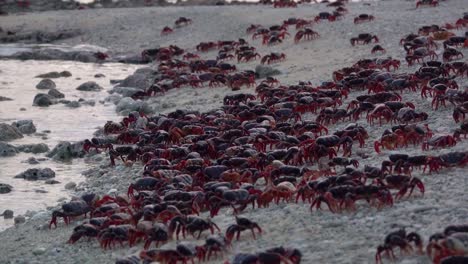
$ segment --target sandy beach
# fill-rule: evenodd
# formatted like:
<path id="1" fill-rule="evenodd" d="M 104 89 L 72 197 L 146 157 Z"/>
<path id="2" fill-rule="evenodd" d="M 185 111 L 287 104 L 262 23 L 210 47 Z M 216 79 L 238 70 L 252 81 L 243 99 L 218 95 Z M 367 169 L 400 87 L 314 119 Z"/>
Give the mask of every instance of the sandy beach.
<path id="1" fill-rule="evenodd" d="M 250 24 L 277 25 L 291 17 L 312 19 L 320 12 L 334 10 L 324 4 L 301 5 L 297 8 L 284 8 L 276 9 L 271 6 L 223 6 L 103 9 L 64 11 L 52 11 L 4 16 L 0 16 L 0 24 L 3 29 L 19 29 L 23 31 L 77 29 L 81 30 L 81 35 L 54 43 L 71 45 L 90 44 L 107 48 L 110 55 L 138 54 L 144 49 L 161 47 L 175 44 L 189 52 L 196 52 L 195 46 L 202 41 L 234 40 L 244 37 L 262 56 L 272 52 L 284 52 L 288 58 L 283 62 L 271 65 L 283 73 L 275 77 L 283 84 L 295 84 L 301 81 L 311 81 L 314 86 L 331 79 L 333 71 L 353 64 L 360 59 L 391 56 L 403 62 L 399 72 L 414 72 L 420 65 L 408 67 L 404 60 L 405 52 L 399 44 L 400 39 L 424 25 L 452 23 L 468 11 L 467 0 L 443 0 L 437 8 L 415 8 L 414 1 L 355 1 L 346 5 L 349 12 L 343 19 L 332 23 L 322 22 L 312 26 L 321 36 L 317 40 L 293 44 L 294 28 L 289 29 L 292 36 L 278 46 L 263 46 L 260 39 L 254 40 L 244 31 Z M 253 211 L 250 207 L 241 214 L 259 223 L 265 232 L 256 240 L 252 240 L 249 233 L 241 235 L 241 240 L 235 242 L 227 257 L 206 263 L 222 263 L 237 252 L 250 252 L 281 245 L 298 248 L 303 254 L 303 263 L 374 263 L 375 247 L 382 242 L 387 233 L 399 227 L 422 234 L 425 242 L 430 235 L 443 229 L 447 225 L 465 223 L 468 216 L 467 168 L 451 168 L 430 174 L 414 171 L 413 175 L 421 179 L 426 187 L 424 196 L 418 193 L 410 198 L 396 201 L 394 206 L 378 210 L 360 202 L 356 212 L 334 214 L 326 210 L 311 213 L 308 203 L 282 203 Z M 74 227 L 83 222 L 80 218 L 67 227 L 62 222 L 57 229 L 48 230 L 51 210 L 43 210 L 30 214 L 26 223 L 0 233 L 0 263 L 114 263 L 117 258 L 138 253 L 142 248 L 142 243 L 130 248 L 126 246 L 108 250 L 101 249 L 96 241 L 83 239 L 74 245 L 66 244 Z M 107 153 L 85 156 L 89 169 L 83 173 L 86 180 L 77 186 L 76 195 L 88 192 L 103 194 L 124 194 L 130 183 L 141 177 L 143 169 L 139 162 L 130 168 L 120 164 L 110 168 Z M 152 98 L 147 102 L 155 114 L 166 113 L 182 108 L 204 111 L 220 107 L 224 96 L 235 92 L 226 87 L 212 87 L 174 89 L 159 97 Z M 431 110 L 431 99 L 422 99 L 419 93 L 403 92 L 403 102 L 413 102 L 418 110 L 430 112 L 427 124 L 437 133 L 452 133 L 458 126 L 452 119 L 453 107 L 441 108 L 436 111 Z M 370 137 L 360 151 L 370 155 L 365 160 L 354 153 L 352 157 L 358 159 L 361 165 L 379 166 L 392 153 L 404 153 L 412 155 L 423 155 L 420 146 L 406 148 L 399 151 L 384 150 L 382 154 L 376 154 L 372 144 L 389 125 L 371 126 L 362 119 L 358 122 L 368 130 Z M 349 39 L 361 33 L 370 33 L 378 36 L 387 53 L 383 55 L 370 55 L 372 45 L 351 46 Z M 192 25 L 176 29 L 171 35 L 160 36 L 160 31 L 181 16 L 193 19 Z M 223 230 L 235 220 L 231 209 L 224 209 L 212 220 Z M 432 263 L 426 255 L 399 256 L 397 263 L 413 264 Z M 462 140 L 454 148 L 425 151 L 426 155 L 466 150 L 468 140 Z M 376 18 L 372 22 L 355 25 L 352 18 L 363 13 L 372 14 Z M 239 70 L 253 70 L 259 61 L 236 64 Z M 217 51 L 199 53 L 203 59 L 215 59 Z M 459 87 L 468 87 L 468 78 L 456 77 Z M 346 121 L 328 127 L 332 131 L 346 127 Z M 344 106 L 357 96 L 368 92 L 352 92 Z M 255 93 L 254 88 L 243 88 L 240 92 Z M 465 35 L 466 28 L 453 31 L 460 35 Z M 467 61 L 468 49 L 461 49 Z M 443 49 L 440 44 L 436 53 L 441 55 Z M 176 245 L 175 239 L 164 247 Z M 391 263 L 387 258 L 383 263 Z"/>

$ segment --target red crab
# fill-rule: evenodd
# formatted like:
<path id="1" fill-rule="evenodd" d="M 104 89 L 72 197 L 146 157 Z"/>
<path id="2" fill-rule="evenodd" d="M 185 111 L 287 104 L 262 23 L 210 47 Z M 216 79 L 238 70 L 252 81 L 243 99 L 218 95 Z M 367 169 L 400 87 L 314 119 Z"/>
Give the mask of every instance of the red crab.
<path id="1" fill-rule="evenodd" d="M 434 149 L 438 148 L 451 147 L 455 146 L 457 142 L 456 141 L 454 137 L 450 135 L 437 135 L 423 142 L 422 146 L 422 150 L 428 150 L 431 145 Z"/>
<path id="2" fill-rule="evenodd" d="M 360 15 L 354 18 L 354 24 L 356 24 L 364 22 L 373 21 L 375 19 L 373 15 L 364 14 L 360 14 Z"/>
<path id="3" fill-rule="evenodd" d="M 439 5 L 439 2 L 436 0 L 421 0 L 416 2 L 416 8 L 418 8 L 420 6 L 428 6 L 435 7 Z"/>
<path id="4" fill-rule="evenodd" d="M 320 36 L 318 33 L 309 28 L 305 28 L 298 31 L 297 32 L 294 38 L 294 43 L 296 43 L 297 44 L 300 40 L 304 38 L 306 40 L 313 40 L 319 38 Z"/>
<path id="5" fill-rule="evenodd" d="M 278 62 L 282 61 L 286 59 L 286 55 L 283 53 L 270 53 L 272 54 L 265 55 L 261 60 L 261 64 L 265 64 L 265 63 L 269 64 Z"/>
<path id="6" fill-rule="evenodd" d="M 374 54 L 378 52 L 382 53 L 380 54 L 385 54 L 386 52 L 386 51 L 383 47 L 379 45 L 376 45 L 372 48 L 371 53 Z"/>
<path id="7" fill-rule="evenodd" d="M 173 33 L 173 29 L 169 28 L 171 27 L 166 26 L 166 28 L 165 26 L 161 32 L 161 36 L 167 35 Z"/>

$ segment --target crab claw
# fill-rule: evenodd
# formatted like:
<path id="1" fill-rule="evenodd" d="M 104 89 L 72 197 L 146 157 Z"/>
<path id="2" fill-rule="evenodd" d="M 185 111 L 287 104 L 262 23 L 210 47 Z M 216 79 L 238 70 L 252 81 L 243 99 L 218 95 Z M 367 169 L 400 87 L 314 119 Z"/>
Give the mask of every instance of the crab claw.
<path id="1" fill-rule="evenodd" d="M 375 141 L 374 144 L 374 148 L 377 153 L 378 153 L 382 152 L 380 150 L 381 143 L 379 141 Z"/>

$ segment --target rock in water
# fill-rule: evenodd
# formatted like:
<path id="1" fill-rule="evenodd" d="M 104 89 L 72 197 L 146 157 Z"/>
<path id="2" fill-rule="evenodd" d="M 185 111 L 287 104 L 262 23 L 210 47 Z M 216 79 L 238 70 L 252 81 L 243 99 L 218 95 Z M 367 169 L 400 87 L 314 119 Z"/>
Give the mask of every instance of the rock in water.
<path id="1" fill-rule="evenodd" d="M 139 100 L 136 101 L 131 98 L 127 97 L 126 97 L 119 101 L 119 102 L 116 107 L 116 111 L 120 113 L 118 114 L 124 115 L 128 115 L 128 113 L 135 111 L 139 112 L 141 111 L 145 113 L 145 114 L 149 114 L 152 113 L 152 110 L 147 103 Z"/>
<path id="2" fill-rule="evenodd" d="M 48 151 L 49 151 L 49 147 L 45 144 L 43 143 L 39 143 L 37 144 L 27 144 L 18 146 L 18 150 L 21 152 L 38 154 L 39 153 L 44 153 Z"/>
<path id="3" fill-rule="evenodd" d="M 12 219 L 14 215 L 14 212 L 11 210 L 8 209 L 4 211 L 0 216 L 3 216 L 5 220 L 6 219 Z"/>
<path id="4" fill-rule="evenodd" d="M 91 81 L 84 83 L 80 85 L 80 86 L 76 88 L 76 90 L 83 91 L 99 91 L 103 89 L 102 87 L 95 82 Z"/>
<path id="5" fill-rule="evenodd" d="M 29 180 L 33 181 L 38 180 L 44 180 L 48 179 L 53 178 L 55 177 L 55 173 L 52 169 L 48 168 L 40 169 L 36 168 L 32 168 L 25 171 L 15 176 L 15 178 L 24 178 L 25 180 Z"/>
<path id="6" fill-rule="evenodd" d="M 2 142 L 0 142 L 0 157 L 9 157 L 14 156 L 19 152 L 17 148 L 12 145 Z"/>
<path id="7" fill-rule="evenodd" d="M 71 77 L 72 76 L 71 72 L 67 71 L 63 71 L 58 74 L 62 77 L 68 78 L 66 77 Z"/>
<path id="8" fill-rule="evenodd" d="M 65 141 L 57 144 L 47 155 L 47 157 L 51 158 L 58 161 L 69 161 L 75 158 L 84 156 L 84 153 L 82 147 L 82 142 L 72 144 L 69 142 L 65 142 Z"/>
<path id="9" fill-rule="evenodd" d="M 19 131 L 23 134 L 31 134 L 36 132 L 36 128 L 32 120 L 18 120 L 20 121 L 13 122 L 12 125 L 13 126 L 17 127 Z"/>
<path id="10" fill-rule="evenodd" d="M 23 136 L 19 130 L 15 127 L 4 123 L 0 123 L 0 141 L 10 141 L 16 139 L 23 138 Z"/>
<path id="11" fill-rule="evenodd" d="M 60 98 L 64 98 L 65 96 L 65 95 L 56 89 L 51 89 L 48 91 L 48 95 L 52 96 L 53 97 L 58 99 Z"/>
<path id="12" fill-rule="evenodd" d="M 0 97 L 0 102 L 3 101 L 12 101 L 13 99 L 7 97 L 1 96 Z"/>
<path id="13" fill-rule="evenodd" d="M 0 194 L 5 194 L 11 192 L 13 188 L 12 186 L 7 184 L 1 183 L 0 184 Z"/>
<path id="14" fill-rule="evenodd" d="M 40 81 L 36 86 L 37 89 L 52 89 L 56 88 L 56 84 L 50 79 L 44 79 Z"/>
<path id="15" fill-rule="evenodd" d="M 53 97 L 47 94 L 39 93 L 34 98 L 33 102 L 33 106 L 47 107 L 53 104 Z"/>
<path id="16" fill-rule="evenodd" d="M 257 78 L 264 78 L 272 76 L 281 74 L 281 71 L 270 66 L 262 65 L 257 65 L 255 69 L 255 73 Z"/>
<path id="17" fill-rule="evenodd" d="M 60 73 L 58 72 L 48 72 L 50 73 L 41 74 L 36 76 L 36 78 L 49 78 L 47 79 L 54 78 L 58 78 L 62 77 Z"/>

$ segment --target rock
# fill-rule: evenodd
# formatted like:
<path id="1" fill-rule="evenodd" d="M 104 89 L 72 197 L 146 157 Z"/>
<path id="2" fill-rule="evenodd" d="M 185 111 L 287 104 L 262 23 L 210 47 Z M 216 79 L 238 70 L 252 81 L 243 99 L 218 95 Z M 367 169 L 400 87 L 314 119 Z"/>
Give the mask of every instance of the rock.
<path id="1" fill-rule="evenodd" d="M 66 97 L 65 96 L 65 95 L 56 89 L 54 87 L 52 90 L 51 88 L 48 92 L 48 96 L 49 95 L 53 97 L 58 99 Z"/>
<path id="2" fill-rule="evenodd" d="M 20 215 L 18 217 L 17 215 L 14 219 L 15 226 L 16 225 L 22 224 L 26 222 L 26 218 L 24 216 Z"/>
<path id="3" fill-rule="evenodd" d="M 95 82 L 91 81 L 84 83 L 80 85 L 80 86 L 76 88 L 76 90 L 83 91 L 99 91 L 103 89 L 102 87 Z"/>
<path id="4" fill-rule="evenodd" d="M 6 219 L 12 219 L 14 216 L 14 212 L 11 210 L 8 209 L 4 211 L 0 216 L 3 216 L 5 220 Z"/>
<path id="5" fill-rule="evenodd" d="M 33 190 L 37 193 L 48 193 L 48 191 L 41 189 L 35 189 Z"/>
<path id="6" fill-rule="evenodd" d="M 14 156 L 19 152 L 17 148 L 12 145 L 2 142 L 0 142 L 0 157 L 9 157 Z"/>
<path id="7" fill-rule="evenodd" d="M 97 78 L 103 78 L 106 76 L 104 74 L 98 73 L 99 74 L 95 74 L 94 77 Z"/>
<path id="8" fill-rule="evenodd" d="M 278 70 L 273 68 L 274 67 L 263 65 L 257 65 L 255 69 L 255 73 L 257 78 L 264 78 L 272 76 L 281 74 L 281 71 Z"/>
<path id="9" fill-rule="evenodd" d="M 138 100 L 136 101 L 131 98 L 127 97 L 126 97 L 119 101 L 119 102 L 116 107 L 116 110 L 119 114 L 124 115 L 128 115 L 128 113 L 135 111 L 141 111 L 145 113 L 145 114 L 149 114 L 153 112 L 149 105 L 145 102 Z"/>
<path id="10" fill-rule="evenodd" d="M 0 194 L 5 194 L 11 192 L 13 188 L 12 186 L 8 184 L 0 183 Z"/>
<path id="11" fill-rule="evenodd" d="M 36 128 L 32 120 L 18 120 L 20 121 L 13 122 L 12 125 L 13 126 L 17 127 L 19 131 L 23 134 L 31 134 L 36 132 Z"/>
<path id="12" fill-rule="evenodd" d="M 64 106 L 72 108 L 77 108 L 81 106 L 81 104 L 77 101 L 72 101 L 68 103 Z"/>
<path id="13" fill-rule="evenodd" d="M 34 78 L 46 78 L 50 79 L 53 78 L 58 78 L 62 77 L 60 73 L 55 71 L 54 72 L 50 72 L 43 74 L 38 75 Z"/>
<path id="14" fill-rule="evenodd" d="M 74 158 L 83 157 L 84 153 L 82 149 L 82 142 L 72 144 L 69 142 L 64 141 L 59 143 L 46 155 L 46 156 L 55 160 L 60 161 L 69 161 Z"/>
<path id="15" fill-rule="evenodd" d="M 124 97 L 130 97 L 132 96 L 137 92 L 145 91 L 143 89 L 130 87 L 122 87 L 118 86 L 114 88 L 110 91 L 111 95 L 112 93 L 116 93 L 120 94 Z"/>
<path id="16" fill-rule="evenodd" d="M 36 86 L 37 89 L 52 89 L 56 88 L 56 84 L 50 79 L 42 79 Z"/>
<path id="17" fill-rule="evenodd" d="M 40 153 L 44 153 L 48 151 L 49 151 L 49 146 L 44 143 L 40 143 L 36 144 L 27 144 L 18 146 L 18 150 L 21 152 L 37 154 Z"/>
<path id="18" fill-rule="evenodd" d="M 52 169 L 48 168 L 41 169 L 37 168 L 32 168 L 15 176 L 14 178 L 23 178 L 23 179 L 32 181 L 39 180 L 43 180 L 53 178 L 55 177 L 55 173 Z"/>
<path id="19" fill-rule="evenodd" d="M 24 108 L 21 108 L 18 110 L 22 111 L 26 111 L 28 109 Z"/>
<path id="20" fill-rule="evenodd" d="M 15 127 L 4 123 L 0 123 L 0 141 L 10 141 L 16 139 L 23 138 L 23 136 L 19 130 Z"/>
<path id="21" fill-rule="evenodd" d="M 0 102 L 3 101 L 12 101 L 13 99 L 7 97 L 1 96 L 0 97 Z"/>
<path id="22" fill-rule="evenodd" d="M 71 190 L 76 188 L 77 184 L 74 182 L 67 182 L 69 183 L 65 184 L 65 186 L 64 186 L 66 190 Z"/>
<path id="23" fill-rule="evenodd" d="M 48 179 L 50 180 L 47 180 L 43 183 L 52 185 L 55 184 L 59 184 L 60 182 L 56 180 L 52 179 Z"/>
<path id="24" fill-rule="evenodd" d="M 34 98 L 33 102 L 33 106 L 46 107 L 51 106 L 49 105 L 53 104 L 53 97 L 47 94 L 42 93 L 38 93 Z"/>

